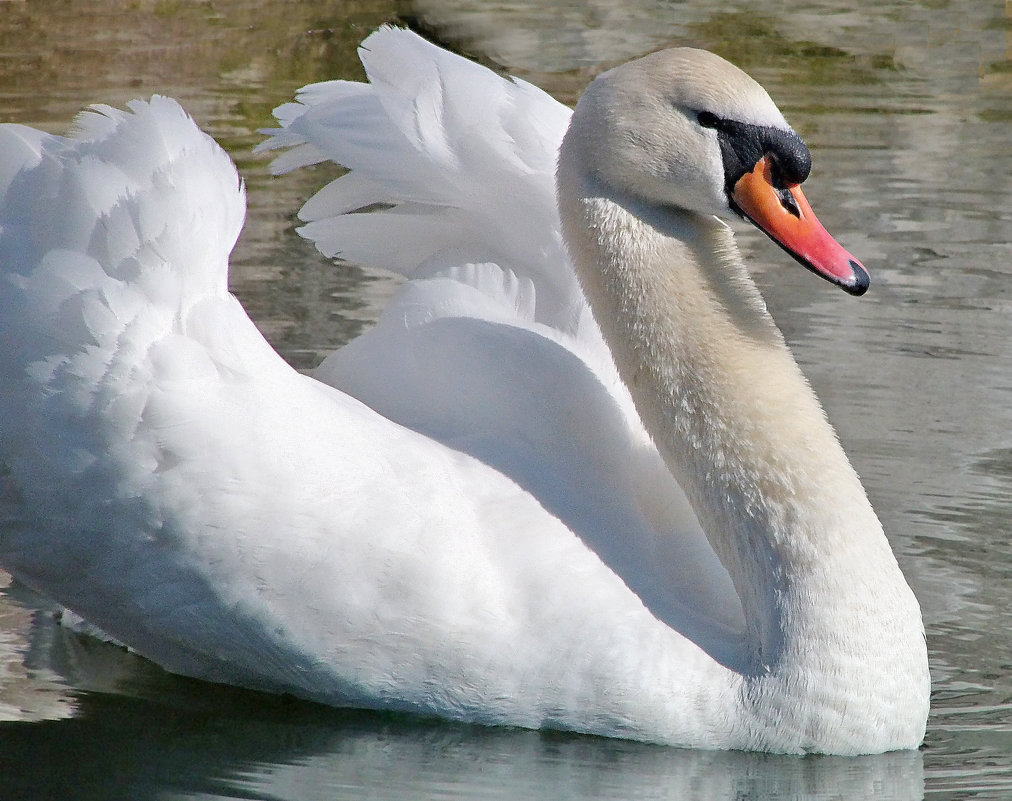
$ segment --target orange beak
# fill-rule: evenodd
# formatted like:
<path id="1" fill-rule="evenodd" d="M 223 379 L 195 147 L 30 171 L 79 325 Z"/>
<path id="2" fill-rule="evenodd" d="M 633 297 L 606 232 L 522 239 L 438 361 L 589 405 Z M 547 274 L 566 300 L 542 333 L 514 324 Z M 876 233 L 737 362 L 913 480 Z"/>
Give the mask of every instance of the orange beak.
<path id="1" fill-rule="evenodd" d="M 798 184 L 786 184 L 779 188 L 774 183 L 772 166 L 768 155 L 757 162 L 752 172 L 744 174 L 733 187 L 732 198 L 738 210 L 804 266 L 853 295 L 862 295 L 868 288 L 870 280 L 866 269 L 828 233 L 816 217 Z"/>

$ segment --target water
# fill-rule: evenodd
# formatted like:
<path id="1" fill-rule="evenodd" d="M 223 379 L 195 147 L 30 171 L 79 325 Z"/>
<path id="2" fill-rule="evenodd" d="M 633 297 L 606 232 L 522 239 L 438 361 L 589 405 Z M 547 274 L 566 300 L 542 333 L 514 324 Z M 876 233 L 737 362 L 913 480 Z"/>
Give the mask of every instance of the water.
<path id="1" fill-rule="evenodd" d="M 1012 8 L 973 0 L 938 2 L 684 2 L 393 2 L 80 2 L 0 2 L 0 118 L 60 131 L 87 102 L 119 103 L 157 91 L 177 97 L 235 157 L 249 186 L 250 220 L 234 256 L 232 285 L 269 339 L 295 366 L 306 368 L 367 325 L 391 289 L 390 279 L 358 268 L 326 266 L 292 231 L 295 209 L 329 174 L 322 168 L 275 180 L 250 152 L 274 107 L 305 83 L 331 77 L 361 77 L 354 46 L 380 22 L 406 18 L 481 59 L 504 66 L 571 102 L 596 71 L 668 44 L 696 44 L 726 55 L 763 83 L 813 149 L 816 164 L 807 192 L 824 223 L 872 270 L 872 292 L 856 301 L 799 271 L 762 237 L 743 229 L 741 238 L 763 291 L 863 478 L 924 610 L 935 689 L 924 750 L 856 760 L 694 752 L 561 734 L 487 729 L 320 707 L 175 678 L 117 648 L 71 634 L 55 624 L 44 600 L 15 585 L 0 591 L 0 798 L 434 798 L 827 799 L 1004 798 L 1012 795 L 1012 396 L 1012 275 Z"/>

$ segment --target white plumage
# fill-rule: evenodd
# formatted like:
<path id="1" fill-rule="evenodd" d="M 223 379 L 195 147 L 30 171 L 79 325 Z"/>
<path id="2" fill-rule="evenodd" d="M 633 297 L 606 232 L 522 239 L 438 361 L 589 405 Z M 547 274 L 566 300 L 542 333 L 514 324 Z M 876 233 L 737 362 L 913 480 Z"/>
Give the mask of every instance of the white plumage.
<path id="1" fill-rule="evenodd" d="M 169 670 L 333 703 L 414 711 L 483 723 L 554 727 L 701 747 L 858 752 L 917 746 L 926 716 L 927 676 L 919 613 L 858 482 L 740 265 L 728 229 L 697 214 L 691 220 L 713 255 L 693 257 L 660 222 L 648 231 L 606 192 L 584 197 L 560 175 L 571 248 L 599 316 L 614 301 L 636 308 L 610 331 L 653 320 L 655 339 L 629 356 L 610 338 L 617 369 L 570 266 L 555 200 L 555 163 L 571 112 L 528 84 L 506 80 L 400 30 L 382 29 L 361 49 L 370 84 L 332 82 L 310 86 L 277 112 L 278 172 L 329 159 L 351 169 L 305 204 L 303 232 L 325 253 L 398 271 L 409 277 L 374 328 L 326 360 L 314 379 L 296 373 L 271 350 L 227 288 L 227 258 L 244 218 L 243 188 L 228 157 L 168 98 L 85 112 L 67 139 L 0 125 L 0 461 L 0 564 Z M 595 258 L 607 276 L 614 245 L 649 276 L 658 253 L 682 271 L 631 294 L 618 277 L 594 287 Z M 679 313 L 702 308 L 686 344 L 702 361 L 662 355 L 679 350 L 651 298 L 675 281 Z M 713 380 L 698 408 L 719 400 L 726 413 L 687 422 L 665 403 L 702 376 Z M 761 91 L 738 71 L 703 59 L 707 85 L 729 81 L 734 99 Z M 780 371 L 769 380 L 729 396 L 729 376 L 761 367 Z M 773 441 L 798 444 L 783 472 L 757 476 L 760 465 L 778 464 Z M 745 299 L 742 308 L 704 288 L 720 272 Z M 706 341 L 728 325 L 728 315 L 752 315 L 711 353 Z M 570 169 L 577 172 L 591 140 L 573 126 Z M 805 462 L 812 459 L 825 473 L 809 498 Z M 598 242 L 571 233 L 587 214 Z M 633 369 L 637 408 L 619 373 Z M 748 497 L 743 487 L 757 480 L 769 497 Z M 762 123 L 780 113 L 760 98 Z M 746 418 L 752 434 L 727 427 Z M 752 411 L 775 394 L 778 407 Z M 695 276 L 702 295 L 683 288 Z"/>

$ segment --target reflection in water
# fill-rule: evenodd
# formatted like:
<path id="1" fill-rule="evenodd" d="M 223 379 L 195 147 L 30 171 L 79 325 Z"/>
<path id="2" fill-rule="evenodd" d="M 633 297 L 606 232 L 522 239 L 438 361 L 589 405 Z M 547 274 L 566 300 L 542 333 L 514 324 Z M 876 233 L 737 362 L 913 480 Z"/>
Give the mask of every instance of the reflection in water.
<path id="1" fill-rule="evenodd" d="M 1010 21 L 1001 5 L 964 0 L 926 4 L 814 0 L 799 8 L 763 0 L 758 3 L 648 0 L 489 4 L 473 0 L 255 2 L 224 0 L 211 4 L 30 1 L 2 4 L 0 15 L 0 118 L 60 130 L 87 101 L 116 102 L 158 91 L 176 96 L 234 155 L 249 186 L 250 221 L 233 258 L 232 286 L 276 348 L 303 369 L 372 320 L 390 289 L 389 280 L 361 268 L 325 266 L 292 231 L 295 210 L 327 177 L 321 168 L 274 180 L 250 151 L 275 106 L 303 84 L 329 77 L 360 77 L 354 46 L 375 26 L 400 14 L 468 52 L 496 61 L 570 102 L 601 68 L 673 43 L 706 46 L 735 61 L 766 85 L 815 152 L 810 198 L 828 227 L 871 268 L 872 291 L 859 301 L 844 299 L 789 265 L 759 235 L 743 230 L 740 238 L 770 305 L 840 433 L 924 608 L 935 692 L 925 751 L 856 760 L 791 758 L 691 752 L 554 734 L 481 729 L 327 709 L 179 680 L 118 649 L 80 638 L 56 626 L 41 599 L 14 587 L 0 594 L 0 719 L 0 770 L 0 797 L 158 797 L 418 797 L 917 798 L 923 795 L 1011 795 L 1012 549 L 1012 377 L 1007 358 L 1012 337 L 1012 194 Z"/>
<path id="2" fill-rule="evenodd" d="M 365 713 L 327 711 L 326 721 L 320 714 L 254 716 L 238 718 L 232 713 L 172 711 L 128 698 L 93 696 L 86 705 L 97 713 L 89 718 L 43 724 L 12 741 L 0 731 L 4 757 L 28 764 L 60 765 L 69 752 L 86 767 L 69 775 L 59 768 L 23 773 L 13 782 L 2 782 L 6 789 L 44 797 L 72 785 L 87 788 L 78 798 L 151 797 L 173 790 L 195 797 L 232 797 L 286 799 L 383 798 L 496 798 L 508 787 L 510 796 L 530 799 L 587 798 L 762 799 L 803 797 L 817 799 L 920 798 L 923 791 L 919 753 L 908 753 L 856 759 L 775 757 L 756 754 L 675 751 L 622 742 L 603 742 L 539 732 L 458 729 L 442 723 L 422 724 Z"/>
<path id="3" fill-rule="evenodd" d="M 184 792 L 189 797 L 300 799 L 440 797 L 473 799 L 501 797 L 505 787 L 510 797 L 536 799 L 590 798 L 755 799 L 787 798 L 838 799 L 917 799 L 923 795 L 922 753 L 904 752 L 864 758 L 800 757 L 681 750 L 561 733 L 486 728 L 352 710 L 339 710 L 173 677 L 115 647 L 75 635 L 50 623 L 42 626 L 51 664 L 62 667 L 67 682 L 83 690 L 74 718 L 0 729 L 0 797 L 59 797 L 71 786 L 77 798 L 145 798 Z"/>
<path id="4" fill-rule="evenodd" d="M 22 721 L 57 720 L 74 715 L 78 711 L 65 674 L 44 656 L 40 659 L 35 658 L 30 642 L 43 640 L 52 626 L 48 624 L 52 617 L 44 600 L 17 586 L 11 587 L 9 577 L 0 570 L 0 692 L 0 721 Z"/>

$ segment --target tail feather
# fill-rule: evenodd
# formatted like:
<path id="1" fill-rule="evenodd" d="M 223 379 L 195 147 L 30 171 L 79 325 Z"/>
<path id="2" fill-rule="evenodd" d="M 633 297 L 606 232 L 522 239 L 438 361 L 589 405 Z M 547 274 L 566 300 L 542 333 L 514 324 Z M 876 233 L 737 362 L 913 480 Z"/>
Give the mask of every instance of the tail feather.
<path id="1" fill-rule="evenodd" d="M 304 204 L 299 213 L 300 219 L 310 222 L 361 210 L 373 205 L 393 205 L 398 200 L 390 188 L 372 180 L 360 172 L 350 172 L 332 181 L 321 189 Z"/>
<path id="2" fill-rule="evenodd" d="M 276 173 L 328 159 L 352 170 L 314 195 L 299 215 L 308 223 L 299 232 L 316 243 L 324 254 L 367 263 L 412 277 L 448 274 L 463 264 L 492 264 L 531 283 L 535 290 L 536 320 L 572 334 L 587 321 L 585 305 L 561 239 L 555 199 L 554 176 L 557 151 L 569 120 L 569 110 L 530 84 L 501 77 L 490 70 L 436 47 L 410 31 L 383 27 L 364 42 L 359 52 L 370 83 L 336 81 L 311 85 L 275 112 L 281 126 L 260 149 L 289 149 L 272 164 Z"/>
<path id="3" fill-rule="evenodd" d="M 18 392 L 49 396 L 59 380 L 72 397 L 74 386 L 95 388 L 95 371 L 106 370 L 124 355 L 125 330 L 140 325 L 151 330 L 135 341 L 152 341 L 184 330 L 189 310 L 206 298 L 227 296 L 227 257 L 238 236 L 245 212 L 244 194 L 232 161 L 208 136 L 201 132 L 175 101 L 156 96 L 148 102 L 134 101 L 127 112 L 99 106 L 80 115 L 67 138 L 42 134 L 20 126 L 0 126 L 0 285 L 0 335 L 4 339 L 0 367 L 8 377 L 27 373 L 33 380 L 18 389 L 10 382 L 0 396 Z M 33 409 L 34 403 L 23 398 L 18 408 Z"/>
<path id="4" fill-rule="evenodd" d="M 126 280 L 138 275 L 137 260 L 169 264 L 202 290 L 224 291 L 226 280 L 226 259 L 240 232 L 245 212 L 244 192 L 231 160 L 189 117 L 175 101 L 155 95 L 149 102 L 133 101 L 129 113 L 99 105 L 79 115 L 69 137 L 50 136 L 19 126 L 0 126 L 0 225 L 4 226 L 0 245 L 4 273 L 29 274 L 48 252 L 60 249 L 94 258 L 109 276 Z M 217 270 L 205 269 L 208 258 L 216 264 Z"/>

